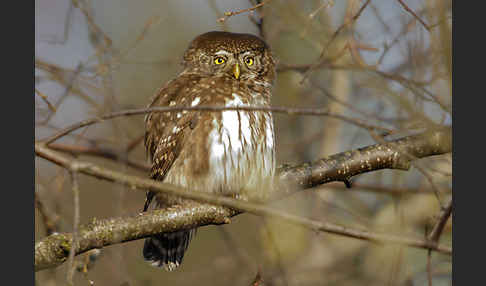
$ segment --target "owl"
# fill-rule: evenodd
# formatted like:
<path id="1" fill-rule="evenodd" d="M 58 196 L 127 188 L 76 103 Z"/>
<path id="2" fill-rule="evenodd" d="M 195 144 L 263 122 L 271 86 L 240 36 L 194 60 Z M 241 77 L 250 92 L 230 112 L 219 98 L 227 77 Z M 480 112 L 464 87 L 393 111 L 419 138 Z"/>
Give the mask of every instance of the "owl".
<path id="1" fill-rule="evenodd" d="M 146 152 L 151 163 L 150 178 L 190 189 L 235 197 L 260 198 L 272 187 L 275 170 L 275 145 L 273 120 L 271 112 L 263 111 L 223 111 L 213 112 L 192 110 L 176 112 L 156 112 L 148 113 L 145 119 L 145 144 Z M 175 78 L 158 90 L 148 107 L 169 106 L 215 106 L 232 107 L 243 106 L 266 107 L 270 105 L 273 84 L 276 76 L 274 59 L 268 46 L 263 40 L 254 35 L 214 31 L 202 34 L 193 39 L 183 56 L 183 71 Z M 162 267 L 169 271 L 176 269 L 180 264 L 196 229 L 191 229 L 168 233 L 163 233 L 147 238 L 144 243 L 143 254 L 145 260 L 157 267 Z M 173 196 L 148 192 L 144 210 L 169 208 L 178 204 L 184 204 L 184 200 Z"/>

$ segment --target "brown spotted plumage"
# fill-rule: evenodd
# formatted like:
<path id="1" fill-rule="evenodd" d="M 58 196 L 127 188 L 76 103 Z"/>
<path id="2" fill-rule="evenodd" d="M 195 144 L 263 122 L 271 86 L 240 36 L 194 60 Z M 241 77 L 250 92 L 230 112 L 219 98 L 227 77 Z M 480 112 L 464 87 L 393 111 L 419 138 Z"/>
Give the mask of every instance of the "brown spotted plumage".
<path id="1" fill-rule="evenodd" d="M 199 111 L 180 111 L 178 112 L 150 112 L 146 117 L 145 147 L 152 166 L 150 174 L 151 178 L 195 190 L 232 195 L 242 194 L 250 198 L 265 198 L 265 190 L 271 187 L 275 169 L 274 137 L 273 120 L 270 112 L 230 111 L 215 112 Z M 209 32 L 196 37 L 184 54 L 184 69 L 177 78 L 169 82 L 156 93 L 149 106 L 270 106 L 271 90 L 275 76 L 275 64 L 268 46 L 260 39 L 254 35 L 222 32 Z M 144 258 L 156 266 L 171 270 L 179 266 L 190 241 L 195 233 L 194 229 L 161 234 L 146 239 L 143 252 Z M 166 208 L 176 204 L 184 204 L 183 200 L 165 195 L 156 195 L 148 191 L 144 210 L 158 208 Z"/>

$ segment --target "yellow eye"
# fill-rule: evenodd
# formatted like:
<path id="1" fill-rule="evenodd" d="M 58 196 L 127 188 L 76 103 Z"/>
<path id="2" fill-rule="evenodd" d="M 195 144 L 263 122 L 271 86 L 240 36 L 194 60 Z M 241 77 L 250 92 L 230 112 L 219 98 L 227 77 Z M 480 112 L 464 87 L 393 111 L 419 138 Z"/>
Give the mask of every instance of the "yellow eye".
<path id="1" fill-rule="evenodd" d="M 254 63 L 254 59 L 251 57 L 249 57 L 245 59 L 245 63 L 249 66 L 252 66 Z"/>
<path id="2" fill-rule="evenodd" d="M 217 57 L 216 59 L 215 57 L 214 63 L 218 65 L 223 64 L 225 61 L 226 60 L 222 57 Z"/>

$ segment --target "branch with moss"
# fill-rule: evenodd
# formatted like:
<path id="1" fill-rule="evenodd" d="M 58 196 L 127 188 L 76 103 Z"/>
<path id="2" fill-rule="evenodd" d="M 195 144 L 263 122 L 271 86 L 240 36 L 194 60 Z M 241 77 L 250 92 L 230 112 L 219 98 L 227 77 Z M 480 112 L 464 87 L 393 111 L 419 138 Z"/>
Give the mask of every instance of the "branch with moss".
<path id="1" fill-rule="evenodd" d="M 347 227 L 332 223 L 313 220 L 289 214 L 261 203 L 249 202 L 193 190 L 188 190 L 168 184 L 115 171 L 87 162 L 75 160 L 49 148 L 45 143 L 38 142 L 34 145 L 36 155 L 72 171 L 129 186 L 134 190 L 161 192 L 179 196 L 196 202 L 168 209 L 151 211 L 128 217 L 113 218 L 100 220 L 94 219 L 88 224 L 79 226 L 77 234 L 77 242 L 74 249 L 76 255 L 80 254 L 92 249 L 147 237 L 157 233 L 168 232 L 212 224 L 229 223 L 232 216 L 245 212 L 261 216 L 269 216 L 317 231 L 330 233 L 378 243 L 391 243 L 426 249 L 448 254 L 452 254 L 452 248 L 433 241 L 409 237 L 399 234 L 389 234 Z M 410 166 L 410 157 L 402 154 L 410 154 L 417 158 L 421 158 L 448 153 L 452 151 L 452 134 L 450 129 L 443 129 L 429 132 L 333 155 L 310 163 L 295 165 L 284 165 L 278 168 L 278 179 L 283 187 L 275 189 L 270 195 L 269 201 L 280 199 L 302 190 L 333 181 L 348 182 L 352 176 L 381 169 L 393 169 L 408 170 Z M 53 267 L 65 262 L 72 248 L 72 233 L 62 233 L 49 235 L 35 244 L 35 271 Z"/>

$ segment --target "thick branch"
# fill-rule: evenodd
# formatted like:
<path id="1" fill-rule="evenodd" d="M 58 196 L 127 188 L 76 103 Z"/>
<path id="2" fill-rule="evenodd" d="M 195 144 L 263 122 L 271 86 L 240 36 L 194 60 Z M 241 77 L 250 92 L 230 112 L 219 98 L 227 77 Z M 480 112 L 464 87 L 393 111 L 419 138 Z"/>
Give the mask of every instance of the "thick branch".
<path id="1" fill-rule="evenodd" d="M 320 222 L 288 214 L 267 206 L 214 195 L 209 193 L 185 190 L 175 186 L 106 169 L 90 163 L 75 161 L 52 150 L 41 143 L 36 143 L 35 150 L 37 155 L 68 169 L 107 180 L 130 186 L 130 189 L 149 190 L 171 194 L 214 205 L 197 204 L 177 209 L 152 211 L 130 218 L 117 218 L 95 221 L 79 229 L 79 244 L 76 248 L 76 254 L 95 248 L 145 237 L 162 232 L 166 232 L 210 224 L 219 224 L 227 222 L 229 217 L 243 211 L 259 215 L 272 216 L 315 230 L 371 241 L 387 243 L 395 243 L 428 249 L 450 254 L 452 249 L 432 241 L 410 238 L 399 235 L 381 234 L 364 230 L 354 229 L 326 222 Z M 342 181 L 359 174 L 385 168 L 396 169 L 407 169 L 410 165 L 407 156 L 400 156 L 405 151 L 419 158 L 451 152 L 451 131 L 447 129 L 408 137 L 384 144 L 379 144 L 344 153 L 337 154 L 313 163 L 294 166 L 285 165 L 279 169 L 281 181 L 287 186 L 297 185 L 303 188 L 308 188 L 331 181 Z M 35 270 L 49 268 L 64 262 L 69 252 L 73 234 L 57 234 L 46 237 L 35 245 Z M 275 198 L 288 196 L 301 188 L 277 188 L 271 196 Z M 230 206 L 233 210 L 213 205 Z"/>
<path id="2" fill-rule="evenodd" d="M 135 216 L 99 220 L 95 219 L 88 224 L 81 226 L 78 235 L 78 242 L 75 253 L 80 254 L 92 249 L 128 241 L 140 239 L 162 232 L 170 232 L 178 230 L 213 224 L 222 224 L 230 222 L 229 217 L 239 214 L 240 212 L 223 207 L 213 205 L 196 203 L 189 203 L 183 207 L 179 206 L 163 210 L 156 210 L 142 213 Z M 243 202 L 242 207 L 248 207 L 252 213 L 276 217 L 312 230 L 327 232 L 379 243 L 392 243 L 433 250 L 450 255 L 453 250 L 449 247 L 440 245 L 436 243 L 416 238 L 411 238 L 400 235 L 384 234 L 363 230 L 354 229 L 326 222 L 321 222 L 300 217 L 260 205 L 253 205 Z M 35 271 L 52 267 L 61 264 L 66 260 L 71 248 L 72 233 L 50 235 L 35 244 Z"/>
<path id="3" fill-rule="evenodd" d="M 78 243 L 76 249 L 76 254 L 80 254 L 92 249 L 139 239 L 163 232 L 167 232 L 204 225 L 213 224 L 222 224 L 229 221 L 227 218 L 237 213 L 231 209 L 206 204 L 194 203 L 185 205 L 183 208 L 179 206 L 164 210 L 156 210 L 139 214 L 131 217 L 122 217 L 99 220 L 95 218 L 89 223 L 85 225 L 81 225 L 78 232 Z M 72 233 L 62 233 L 48 236 L 35 244 L 35 271 L 53 267 L 66 261 L 68 255 L 71 249 Z"/>
<path id="4" fill-rule="evenodd" d="M 433 131 L 413 136 L 406 137 L 383 144 L 378 144 L 369 146 L 351 151 L 336 154 L 316 161 L 311 163 L 296 165 L 282 165 L 279 169 L 280 178 L 283 180 L 289 180 L 295 184 L 305 188 L 310 188 L 322 184 L 334 181 L 345 181 L 352 177 L 362 173 L 383 169 L 395 169 L 408 170 L 410 167 L 410 155 L 416 158 L 420 158 L 452 152 L 452 134 L 450 128 L 438 131 Z"/>

